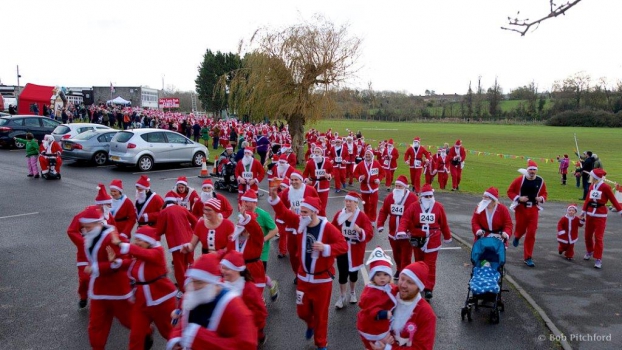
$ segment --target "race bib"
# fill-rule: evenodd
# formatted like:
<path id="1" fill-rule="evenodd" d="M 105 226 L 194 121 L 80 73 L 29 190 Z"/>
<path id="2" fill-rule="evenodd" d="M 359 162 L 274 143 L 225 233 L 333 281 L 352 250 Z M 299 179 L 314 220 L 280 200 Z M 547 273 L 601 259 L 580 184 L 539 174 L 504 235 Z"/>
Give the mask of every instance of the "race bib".
<path id="1" fill-rule="evenodd" d="M 342 233 L 344 237 L 355 240 L 358 238 L 358 234 L 357 231 L 351 228 L 348 228 L 344 225 L 342 228 Z"/>
<path id="2" fill-rule="evenodd" d="M 304 292 L 297 290 L 296 291 L 296 304 L 299 305 L 303 305 Z"/>
<path id="3" fill-rule="evenodd" d="M 253 173 L 251 172 L 242 172 L 242 178 L 246 180 L 250 180 L 254 178 Z"/>
<path id="4" fill-rule="evenodd" d="M 391 215 L 402 216 L 404 213 L 404 206 L 402 205 L 392 204 L 390 210 L 391 208 Z"/>
<path id="5" fill-rule="evenodd" d="M 419 222 L 422 224 L 431 224 L 435 223 L 435 214 L 431 213 L 421 213 L 419 217 Z"/>
<path id="6" fill-rule="evenodd" d="M 374 168 L 370 169 L 370 174 L 371 176 L 375 176 L 379 174 L 379 170 L 377 168 Z"/>
<path id="7" fill-rule="evenodd" d="M 600 200 L 602 197 L 602 191 L 595 190 L 591 190 L 593 191 L 590 191 L 590 199 L 596 200 Z"/>
<path id="8" fill-rule="evenodd" d="M 415 160 L 414 165 L 415 167 L 420 168 L 421 166 L 421 160 Z"/>
<path id="9" fill-rule="evenodd" d="M 389 160 L 384 160 L 383 165 L 385 166 L 389 166 Z"/>
<path id="10" fill-rule="evenodd" d="M 315 177 L 317 178 L 322 177 L 326 175 L 326 170 L 324 169 L 316 169 L 315 172 Z"/>
<path id="11" fill-rule="evenodd" d="M 342 161 L 342 157 L 335 157 L 334 160 L 336 163 L 341 163 Z"/>
<path id="12" fill-rule="evenodd" d="M 300 206 L 301 202 L 300 200 L 296 200 L 291 202 L 291 206 L 290 209 L 294 211 L 297 214 L 301 213 L 300 212 Z"/>

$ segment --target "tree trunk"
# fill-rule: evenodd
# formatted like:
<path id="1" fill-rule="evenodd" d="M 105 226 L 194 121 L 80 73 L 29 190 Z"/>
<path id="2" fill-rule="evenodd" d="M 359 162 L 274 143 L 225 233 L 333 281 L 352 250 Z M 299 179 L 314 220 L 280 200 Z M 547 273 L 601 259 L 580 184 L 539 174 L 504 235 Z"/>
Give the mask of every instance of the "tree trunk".
<path id="1" fill-rule="evenodd" d="M 304 163 L 304 152 L 305 154 L 304 145 L 304 129 L 305 121 L 303 116 L 299 114 L 293 114 L 288 119 L 289 130 L 292 140 L 292 147 L 293 151 L 296 155 L 298 164 Z"/>

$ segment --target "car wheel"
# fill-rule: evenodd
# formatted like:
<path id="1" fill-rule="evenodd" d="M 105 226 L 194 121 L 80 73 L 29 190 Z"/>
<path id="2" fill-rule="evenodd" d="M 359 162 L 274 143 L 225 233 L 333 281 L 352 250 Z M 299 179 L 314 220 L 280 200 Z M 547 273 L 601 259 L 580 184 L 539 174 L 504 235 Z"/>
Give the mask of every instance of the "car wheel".
<path id="1" fill-rule="evenodd" d="M 19 149 L 23 149 L 25 148 L 25 144 L 17 141 L 14 141 L 14 144 L 15 148 Z M 26 136 L 20 136 L 20 138 L 24 138 Z"/>
<path id="2" fill-rule="evenodd" d="M 154 163 L 153 162 L 153 158 L 147 155 L 144 155 L 139 158 L 137 165 L 138 169 L 142 171 L 150 171 L 153 167 Z"/>
<path id="3" fill-rule="evenodd" d="M 203 160 L 205 158 L 205 154 L 202 152 L 198 152 L 194 154 L 192 161 L 193 166 L 198 167 L 202 166 Z"/>
<path id="4" fill-rule="evenodd" d="M 92 159 L 95 164 L 99 166 L 105 165 L 107 162 L 108 154 L 107 156 L 106 152 L 100 151 L 94 154 Z"/>

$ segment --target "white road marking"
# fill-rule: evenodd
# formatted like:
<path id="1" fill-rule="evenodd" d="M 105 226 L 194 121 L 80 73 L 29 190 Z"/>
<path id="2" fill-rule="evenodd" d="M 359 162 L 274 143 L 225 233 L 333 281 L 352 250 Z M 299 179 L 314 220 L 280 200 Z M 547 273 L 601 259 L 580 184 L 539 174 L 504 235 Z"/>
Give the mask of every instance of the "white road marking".
<path id="1" fill-rule="evenodd" d="M 392 252 L 392 250 L 390 249 L 383 249 L 384 252 Z M 369 253 L 370 253 L 374 250 L 367 250 L 364 252 Z"/>
<path id="2" fill-rule="evenodd" d="M 31 213 L 18 214 L 14 215 L 0 217 L 0 219 L 11 218 L 15 217 L 19 217 L 33 215 L 39 214 L 39 212 L 33 212 Z"/>
<path id="3" fill-rule="evenodd" d="M 139 172 L 131 173 L 135 175 L 137 174 L 141 175 L 142 174 L 156 173 L 161 172 L 182 171 L 180 170 L 191 170 L 196 168 L 189 167 L 188 168 L 184 168 L 170 169 L 160 170 L 144 172 Z"/>
<path id="4" fill-rule="evenodd" d="M 460 250 L 463 248 L 459 247 L 441 247 L 440 250 Z"/>
<path id="5" fill-rule="evenodd" d="M 161 180 L 177 180 L 177 177 L 172 177 L 174 178 L 161 178 Z M 186 178 L 190 179 L 191 178 L 198 178 L 198 176 L 187 176 Z"/>
<path id="6" fill-rule="evenodd" d="M 113 165 L 109 165 L 95 166 L 98 168 L 102 168 L 115 167 L 114 163 Z"/>
<path id="7" fill-rule="evenodd" d="M 363 266 L 360 271 L 363 279 L 364 285 L 367 285 L 369 282 L 369 277 L 368 272 L 365 266 Z"/>

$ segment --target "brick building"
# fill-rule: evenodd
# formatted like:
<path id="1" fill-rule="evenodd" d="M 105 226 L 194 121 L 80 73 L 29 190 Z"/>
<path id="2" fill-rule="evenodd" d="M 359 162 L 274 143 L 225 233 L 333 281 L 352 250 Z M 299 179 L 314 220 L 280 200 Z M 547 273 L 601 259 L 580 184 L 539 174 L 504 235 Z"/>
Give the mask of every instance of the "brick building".
<path id="1" fill-rule="evenodd" d="M 93 96 L 95 103 L 104 103 L 109 100 L 119 96 L 128 101 L 130 101 L 133 107 L 154 108 L 158 108 L 159 90 L 145 87 L 127 87 L 115 86 L 112 95 L 110 86 L 93 86 Z"/>

